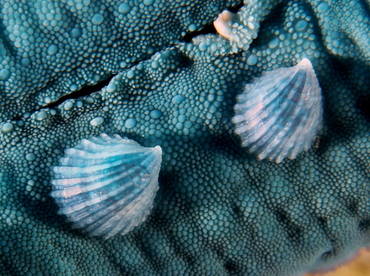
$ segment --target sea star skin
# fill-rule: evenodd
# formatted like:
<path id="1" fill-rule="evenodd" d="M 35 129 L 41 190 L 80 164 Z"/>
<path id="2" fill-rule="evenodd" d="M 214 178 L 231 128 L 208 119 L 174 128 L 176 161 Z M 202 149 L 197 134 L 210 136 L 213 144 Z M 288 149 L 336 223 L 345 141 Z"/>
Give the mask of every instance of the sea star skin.
<path id="1" fill-rule="evenodd" d="M 366 62 L 369 57 L 363 49 L 368 40 L 363 36 L 355 45 L 350 58 L 339 54 L 341 46 L 334 43 L 329 51 L 327 41 L 322 41 L 318 30 L 327 26 L 311 18 L 324 18 L 326 14 L 320 14 L 320 4 L 288 1 L 277 6 L 261 25 L 258 37 L 251 45 L 248 52 L 242 51 L 236 54 L 225 54 L 219 47 L 226 49 L 228 41 L 212 35 L 197 38 L 192 43 L 180 43 L 155 54 L 150 59 L 120 73 L 100 92 L 79 99 L 69 100 L 52 110 L 41 110 L 13 125 L 12 129 L 3 126 L 1 160 L 1 198 L 2 274 L 123 275 L 299 275 L 304 272 L 331 267 L 349 258 L 360 246 L 370 245 L 370 222 L 369 171 L 370 165 L 369 116 L 364 103 L 369 102 L 369 67 Z M 144 146 L 162 146 L 163 158 L 159 180 L 160 186 L 152 214 L 143 224 L 124 236 L 118 236 L 107 240 L 90 237 L 78 230 L 74 230 L 57 212 L 57 207 L 50 195 L 52 174 L 52 167 L 56 166 L 65 149 L 73 147 L 82 139 L 100 135 L 102 133 L 126 136 Z M 296 65 L 303 57 L 311 60 L 324 95 L 324 121 L 319 144 L 293 160 L 285 160 L 279 164 L 265 160 L 259 161 L 242 147 L 231 122 L 236 98 L 246 84 L 263 71 Z M 365 12 L 354 3 L 355 11 L 364 16 Z M 347 12 L 351 7 L 342 5 Z"/>
<path id="2" fill-rule="evenodd" d="M 17 117 L 27 112 L 32 112 L 86 85 L 93 85 L 144 59 L 148 58 L 154 53 L 170 45 L 178 42 L 187 33 L 201 29 L 208 22 L 214 20 L 217 14 L 229 6 L 238 4 L 237 0 L 190 1 L 185 7 L 181 1 L 148 0 L 122 1 L 71 0 L 65 1 L 40 0 L 31 2 L 16 0 L 0 1 L 2 14 L 0 44 L 0 88 L 2 92 L 0 108 L 1 120 Z"/>

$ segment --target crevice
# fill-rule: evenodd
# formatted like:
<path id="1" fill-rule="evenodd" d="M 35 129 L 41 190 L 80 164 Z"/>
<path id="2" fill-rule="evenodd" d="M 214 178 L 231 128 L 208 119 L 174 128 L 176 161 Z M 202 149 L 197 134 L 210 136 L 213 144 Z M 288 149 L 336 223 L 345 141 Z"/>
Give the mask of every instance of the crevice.
<path id="1" fill-rule="evenodd" d="M 370 104 L 370 95 L 362 95 L 358 97 L 357 101 L 356 106 L 360 111 L 361 114 L 365 117 L 368 122 L 370 122 L 370 112 L 369 108 Z"/>
<path id="2" fill-rule="evenodd" d="M 7 31 L 6 32 L 6 28 L 3 23 L 0 23 L 0 30 L 1 40 L 4 48 L 8 51 L 9 51 L 10 55 L 14 57 L 17 56 L 17 52 L 16 48 L 13 44 L 11 40 L 9 39 L 9 35 Z"/>
<path id="3" fill-rule="evenodd" d="M 268 30 L 271 25 L 273 25 L 275 29 L 283 29 L 284 23 L 284 15 L 286 7 L 286 2 L 288 1 L 282 1 L 274 6 L 269 13 L 265 16 L 263 21 L 260 22 L 259 34 L 258 35 L 251 45 L 251 49 L 256 46 L 259 45 L 263 45 L 264 41 L 268 40 L 269 41 L 270 39 L 275 37 L 275 35 L 269 31 L 268 33 L 264 30 Z"/>
<path id="4" fill-rule="evenodd" d="M 99 92 L 103 87 L 107 86 L 112 79 L 112 78 L 116 76 L 116 74 L 112 74 L 111 76 L 104 80 L 97 83 L 98 84 L 83 86 L 80 90 L 73 92 L 70 93 L 61 97 L 57 100 L 53 102 L 35 109 L 36 110 L 29 111 L 28 113 L 32 114 L 46 108 L 54 108 L 66 101 L 70 99 L 76 99 L 85 96 L 91 95 L 92 93 Z M 21 115 L 13 117 L 11 121 L 18 121 L 23 119 L 24 118 L 24 114 Z"/>
<path id="5" fill-rule="evenodd" d="M 241 1 L 237 6 L 233 7 L 228 7 L 227 10 L 231 11 L 229 12 L 237 13 L 244 5 L 243 1 Z"/>
<path id="6" fill-rule="evenodd" d="M 200 35 L 211 34 L 215 34 L 217 33 L 213 25 L 213 23 L 209 24 L 207 24 L 204 28 L 198 31 L 196 31 L 186 34 L 181 41 L 184 42 L 191 42 L 191 40 L 195 37 Z"/>
<path id="7" fill-rule="evenodd" d="M 224 269 L 230 274 L 234 274 L 241 275 L 243 270 L 242 269 L 239 264 L 235 261 L 231 259 L 228 259 L 224 264 Z"/>
<path id="8" fill-rule="evenodd" d="M 289 213 L 285 210 L 281 208 L 280 208 L 272 213 L 276 214 L 275 215 L 277 220 L 281 226 L 285 229 L 286 233 L 289 238 L 290 241 L 297 244 L 301 242 L 303 230 L 302 227 L 291 218 Z"/>
<path id="9" fill-rule="evenodd" d="M 367 16 L 365 17 L 369 17 L 370 15 L 370 5 L 364 0 L 360 0 L 359 2 L 359 6 L 360 4 L 363 10 L 366 14 Z"/>
<path id="10" fill-rule="evenodd" d="M 358 227 L 361 232 L 366 233 L 370 231 L 370 220 L 368 217 L 367 219 L 363 219 L 358 223 Z"/>
<path id="11" fill-rule="evenodd" d="M 40 108 L 53 108 L 70 99 L 75 99 L 83 96 L 87 96 L 95 92 L 96 92 L 100 91 L 103 87 L 107 86 L 112 79 L 115 75 L 111 75 L 111 76 L 104 80 L 97 83 L 98 84 L 85 86 L 79 90 L 63 96 L 56 101 L 46 105 Z"/>

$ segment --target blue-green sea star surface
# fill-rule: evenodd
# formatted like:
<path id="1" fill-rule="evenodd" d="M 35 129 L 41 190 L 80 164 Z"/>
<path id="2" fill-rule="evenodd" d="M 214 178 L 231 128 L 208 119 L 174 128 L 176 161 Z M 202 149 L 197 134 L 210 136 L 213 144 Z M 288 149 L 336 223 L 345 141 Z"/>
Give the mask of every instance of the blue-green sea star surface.
<path id="1" fill-rule="evenodd" d="M 349 1 L 247 1 L 242 11 L 254 16 L 259 23 L 258 38 L 248 41 L 251 46 L 235 51 L 228 40 L 214 33 L 197 35 L 192 41 L 183 41 L 184 34 L 196 31 L 213 22 L 222 11 L 237 5 L 239 1 L 174 1 L 148 0 L 114 1 L 0 1 L 2 9 L 0 43 L 0 137 L 0 275 L 256 275 L 289 276 L 331 268 L 353 256 L 361 246 L 370 246 L 370 72 L 369 1 Z M 143 146 L 161 146 L 163 153 L 158 192 L 152 212 L 146 221 L 124 236 L 119 235 L 107 240 L 100 237 L 91 237 L 79 229 L 73 229 L 65 217 L 58 215 L 58 208 L 50 194 L 53 170 L 66 149 L 76 146 L 81 140 L 102 134 L 116 134 L 133 139 Z M 266 71 L 295 65 L 305 57 L 311 61 L 323 92 L 324 102 L 324 116 L 322 128 L 314 146 L 293 160 L 287 159 L 278 164 L 265 160 L 260 161 L 243 147 L 231 121 L 236 98 L 243 90 L 245 85 Z M 52 103 L 86 85 L 95 84 L 116 73 L 105 88 L 90 95 L 63 98 L 58 106 Z"/>

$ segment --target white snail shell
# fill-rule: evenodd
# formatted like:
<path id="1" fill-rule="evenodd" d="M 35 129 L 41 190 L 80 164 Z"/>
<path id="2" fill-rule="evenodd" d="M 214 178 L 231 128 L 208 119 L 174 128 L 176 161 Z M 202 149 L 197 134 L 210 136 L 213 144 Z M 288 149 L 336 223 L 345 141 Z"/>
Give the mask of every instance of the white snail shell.
<path id="1" fill-rule="evenodd" d="M 103 134 L 98 137 L 93 137 L 89 140 L 83 139 L 76 147 L 67 149 L 58 166 L 54 167 L 55 178 L 52 180 L 53 190 L 51 194 L 60 208 L 59 214 L 64 214 L 76 227 L 83 229 L 93 236 L 102 236 L 108 238 L 117 234 L 125 234 L 144 221 L 150 213 L 156 193 L 159 187 L 158 180 L 162 156 L 162 151 L 160 147 L 149 148 L 143 147 L 134 141 L 116 135 L 112 137 Z"/>
<path id="2" fill-rule="evenodd" d="M 267 158 L 278 163 L 287 157 L 293 160 L 301 152 L 309 149 L 316 136 L 322 122 L 323 112 L 321 90 L 311 62 L 305 58 L 295 66 L 288 68 L 282 68 L 265 73 L 251 84 L 247 84 L 244 91 L 237 98 L 237 103 L 234 108 L 235 114 L 232 120 L 236 127 L 234 132 L 241 137 L 243 147 L 249 147 L 250 152 L 256 153 L 259 159 L 263 159 Z"/>

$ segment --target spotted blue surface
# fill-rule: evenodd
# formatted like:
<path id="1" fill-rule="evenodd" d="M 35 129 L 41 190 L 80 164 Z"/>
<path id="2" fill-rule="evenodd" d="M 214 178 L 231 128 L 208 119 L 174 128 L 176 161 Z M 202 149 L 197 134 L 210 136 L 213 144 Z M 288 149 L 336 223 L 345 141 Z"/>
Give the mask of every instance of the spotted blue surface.
<path id="1" fill-rule="evenodd" d="M 11 119 L 27 112 L 33 112 L 41 107 L 85 86 L 95 84 L 143 59 L 148 58 L 155 52 L 177 42 L 189 31 L 199 30 L 207 23 L 215 19 L 218 13 L 228 6 L 238 4 L 237 0 L 191 1 L 185 5 L 180 1 L 146 0 L 114 1 L 78 0 L 61 1 L 41 0 L 28 2 L 18 0 L 1 0 L 0 5 L 1 10 L 0 65 L 0 80 L 1 84 L 0 105 L 0 120 Z"/>
<path id="2" fill-rule="evenodd" d="M 56 62 L 58 54 L 50 55 L 37 72 L 19 69 L 32 61 L 20 55 L 26 32 L 16 30 L 30 23 L 15 13 L 13 3 L 1 2 L 3 17 L 7 14 L 18 18 L 19 27 L 13 29 L 1 26 L 1 52 L 6 68 L 0 68 L 0 82 L 2 109 L 0 165 L 0 216 L 1 256 L 0 271 L 2 275 L 172 275 L 299 275 L 305 272 L 331 267 L 349 258 L 362 246 L 370 244 L 369 149 L 370 115 L 367 108 L 370 102 L 369 63 L 368 9 L 365 2 L 357 1 L 261 1 L 255 12 L 262 14 L 258 36 L 246 51 L 241 50 L 234 54 L 228 54 L 228 41 L 214 34 L 197 38 L 192 42 L 159 42 L 159 48 L 148 54 L 126 60 L 120 45 L 104 43 L 103 31 L 108 29 L 104 21 L 89 28 L 70 29 L 71 36 L 76 38 L 70 49 L 82 49 L 86 57 L 68 50 L 74 58 Z M 57 214 L 58 208 L 50 195 L 52 171 L 65 149 L 75 146 L 81 139 L 103 133 L 126 136 L 145 146 L 160 145 L 163 151 L 159 190 L 152 213 L 144 223 L 126 235 L 107 240 L 97 237 L 90 237 L 71 227 L 64 217 Z M 324 95 L 324 112 L 323 131 L 313 147 L 293 160 L 285 160 L 278 164 L 264 160 L 259 161 L 242 148 L 231 121 L 236 98 L 246 84 L 263 72 L 297 64 L 303 57 L 311 60 Z M 154 4 L 170 17 L 149 19 L 144 16 L 133 17 L 138 26 L 138 32 L 148 25 L 153 32 L 169 22 L 188 22 L 189 30 L 194 30 L 215 19 L 228 3 L 220 1 L 208 1 L 210 9 L 201 8 L 195 1 L 190 1 L 202 17 L 183 8 L 174 13 L 160 5 L 180 2 L 156 0 L 118 3 L 116 10 L 125 15 L 144 10 L 149 15 L 157 15 Z M 73 25 L 74 13 L 86 18 L 84 2 L 68 1 L 69 12 L 49 4 L 42 9 L 51 13 L 47 16 L 32 16 L 42 32 L 34 31 L 35 37 L 47 37 L 51 44 L 47 48 L 29 41 L 34 50 L 54 52 L 62 33 L 58 23 Z M 111 63 L 118 74 L 102 91 L 86 96 L 68 100 L 53 108 L 41 107 L 89 82 L 75 82 L 76 70 L 84 75 L 107 63 L 104 51 L 113 51 Z M 138 41 L 148 41 L 148 45 L 159 41 L 144 32 L 128 42 L 127 46 L 135 50 Z M 92 1 L 90 19 L 105 8 Z M 84 32 L 93 33 L 92 38 L 86 45 L 77 39 Z M 171 25 L 171 29 L 182 36 L 181 26 Z M 14 89 L 9 83 L 25 83 Z M 78 58 L 87 63 L 73 65 Z M 66 84 L 57 91 L 58 82 Z M 102 76 L 91 79 L 95 84 Z M 98 16 L 91 23 L 99 23 Z M 111 74 L 110 68 L 102 74 Z M 54 74 L 61 76 L 56 82 Z"/>

